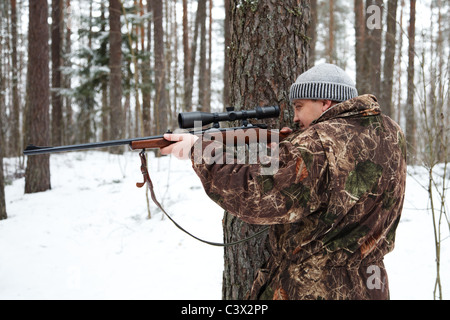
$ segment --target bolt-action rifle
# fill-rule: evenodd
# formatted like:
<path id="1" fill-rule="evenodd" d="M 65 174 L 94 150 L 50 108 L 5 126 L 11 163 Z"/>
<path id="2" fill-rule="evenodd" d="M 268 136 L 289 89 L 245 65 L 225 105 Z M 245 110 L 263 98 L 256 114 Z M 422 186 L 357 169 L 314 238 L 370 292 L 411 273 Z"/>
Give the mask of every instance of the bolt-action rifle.
<path id="1" fill-rule="evenodd" d="M 256 119 L 277 118 L 280 114 L 280 110 L 278 106 L 270 106 L 268 107 L 258 107 L 252 110 L 246 110 L 236 111 L 232 108 L 228 108 L 226 112 L 219 113 L 191 112 L 179 113 L 178 118 L 178 122 L 180 129 L 195 129 L 187 132 L 201 136 L 208 136 L 207 140 L 218 140 L 228 145 L 232 145 L 236 146 L 253 143 L 265 143 L 278 142 L 286 136 L 275 130 L 269 130 L 265 124 L 250 124 L 247 120 Z M 146 149 L 164 148 L 175 142 L 165 140 L 163 135 L 144 137 L 131 139 L 115 140 L 101 142 L 62 146 L 48 147 L 30 145 L 25 149 L 23 153 L 28 156 L 43 154 L 47 154 L 70 151 L 93 149 L 111 147 L 125 145 L 129 145 L 131 150 L 143 150 L 139 153 L 141 160 L 141 169 L 144 179 L 144 183 L 136 183 L 137 187 L 142 188 L 146 183 L 150 191 L 152 199 L 161 211 L 180 229 L 192 237 L 202 242 L 216 246 L 229 246 L 241 243 L 257 236 L 264 232 L 269 228 L 266 228 L 248 238 L 236 242 L 223 244 L 203 240 L 191 234 L 181 227 L 170 217 L 156 198 L 153 188 L 153 184 L 148 173 L 147 162 L 145 154 Z M 241 121 L 242 127 L 220 128 L 220 122 L 229 122 L 232 121 Z M 212 124 L 212 127 L 208 129 L 203 129 L 203 127 Z M 194 128 L 201 128 L 199 131 Z"/>
<path id="2" fill-rule="evenodd" d="M 259 107 L 253 110 L 249 110 L 235 111 L 229 108 L 227 112 L 219 113 L 193 112 L 180 113 L 178 116 L 178 124 L 181 129 L 201 128 L 210 124 L 213 124 L 212 128 L 217 130 L 204 129 L 199 131 L 188 131 L 192 134 L 202 135 L 206 133 L 213 135 L 222 134 L 224 143 L 227 137 L 233 136 L 238 144 L 240 136 L 229 133 L 241 128 L 244 132 L 257 129 L 258 137 L 260 133 L 266 134 L 269 138 L 277 132 L 265 130 L 267 127 L 263 124 L 248 124 L 248 119 L 258 119 L 275 118 L 279 116 L 280 110 L 278 106 L 272 106 L 270 107 Z M 143 137 L 131 139 L 115 140 L 100 142 L 73 145 L 50 147 L 46 147 L 30 145 L 24 150 L 24 155 L 31 155 L 46 154 L 70 151 L 103 148 L 124 145 L 129 145 L 131 150 L 137 150 L 163 148 L 174 142 L 165 140 L 162 134 L 157 136 Z M 220 122 L 233 121 L 242 120 L 242 126 L 233 128 L 220 128 Z M 262 128 L 263 132 L 259 132 Z M 250 142 L 247 139 L 246 143 Z"/>

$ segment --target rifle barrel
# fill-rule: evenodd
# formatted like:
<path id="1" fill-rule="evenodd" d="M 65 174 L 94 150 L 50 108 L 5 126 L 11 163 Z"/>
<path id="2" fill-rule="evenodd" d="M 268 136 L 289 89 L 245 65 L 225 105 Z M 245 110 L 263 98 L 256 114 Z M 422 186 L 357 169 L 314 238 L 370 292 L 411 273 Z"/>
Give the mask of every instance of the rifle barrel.
<path id="1" fill-rule="evenodd" d="M 148 140 L 155 139 L 159 139 L 163 138 L 163 134 L 159 136 L 143 137 L 139 138 L 118 140 L 114 140 L 95 143 L 90 143 L 73 145 L 50 147 L 46 147 L 30 145 L 23 151 L 24 155 L 33 155 L 53 153 L 71 151 L 92 149 L 110 147 L 124 145 L 130 145 L 134 141 Z"/>

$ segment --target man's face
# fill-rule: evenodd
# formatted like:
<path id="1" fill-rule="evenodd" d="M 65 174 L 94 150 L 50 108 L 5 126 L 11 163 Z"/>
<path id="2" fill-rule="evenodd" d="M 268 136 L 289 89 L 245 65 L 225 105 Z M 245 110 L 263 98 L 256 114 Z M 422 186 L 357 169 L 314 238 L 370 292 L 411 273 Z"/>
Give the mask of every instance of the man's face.
<path id="1" fill-rule="evenodd" d="M 330 107 L 332 101 L 322 100 L 312 100 L 300 99 L 293 101 L 294 112 L 295 112 L 294 118 L 294 122 L 299 124 L 301 129 L 307 129 L 315 119 L 316 121 L 322 114 L 324 112 Z"/>

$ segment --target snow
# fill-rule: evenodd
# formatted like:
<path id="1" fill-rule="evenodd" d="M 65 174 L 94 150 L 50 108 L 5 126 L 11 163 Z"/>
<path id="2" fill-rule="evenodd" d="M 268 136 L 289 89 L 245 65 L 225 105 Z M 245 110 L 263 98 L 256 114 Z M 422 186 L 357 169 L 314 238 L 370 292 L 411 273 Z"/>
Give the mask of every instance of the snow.
<path id="1" fill-rule="evenodd" d="M 138 153 L 127 153 L 121 157 L 101 152 L 56 154 L 51 156 L 52 190 L 41 193 L 24 195 L 24 179 L 17 180 L 6 189 L 8 219 L 0 222 L 0 299 L 221 299 L 223 249 L 202 244 L 180 231 L 151 204 L 152 218 L 147 220 L 146 191 L 135 186 L 135 182 L 142 182 Z M 221 219 L 224 212 L 204 195 L 198 178 L 191 174 L 190 163 L 168 158 L 156 159 L 152 157 L 149 161 L 152 178 L 158 198 L 171 216 L 181 225 L 199 237 L 218 242 L 222 241 Z"/>
<path id="2" fill-rule="evenodd" d="M 120 156 L 94 151 L 51 155 L 52 190 L 35 194 L 24 194 L 24 178 L 15 180 L 5 188 L 8 220 L 0 221 L 0 300 L 17 299 L 188 299 L 221 300 L 223 262 L 223 249 L 199 242 L 180 231 L 151 203 L 151 219 L 147 219 L 146 191 L 135 187 L 135 182 L 142 182 L 139 157 L 135 151 Z M 395 250 L 386 256 L 385 262 L 388 272 L 392 299 L 432 299 L 435 275 L 434 244 L 431 218 L 427 210 L 427 194 L 413 178 L 408 176 L 405 207 L 398 229 Z M 222 210 L 207 197 L 189 162 L 169 157 L 156 158 L 149 154 L 150 172 L 158 198 L 168 212 L 179 224 L 200 238 L 222 243 Z M 450 296 L 450 280 L 448 272 L 450 261 L 449 240 L 445 240 L 442 249 L 442 280 L 445 300 Z M 18 159 L 4 159 L 9 172 Z"/>

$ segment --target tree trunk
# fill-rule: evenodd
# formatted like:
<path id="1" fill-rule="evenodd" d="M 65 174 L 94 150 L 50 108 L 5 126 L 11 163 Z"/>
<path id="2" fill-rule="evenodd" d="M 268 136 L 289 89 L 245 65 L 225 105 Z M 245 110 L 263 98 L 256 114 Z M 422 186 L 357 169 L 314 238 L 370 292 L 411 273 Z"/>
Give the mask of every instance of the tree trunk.
<path id="1" fill-rule="evenodd" d="M 169 111 L 166 104 L 166 78 L 165 73 L 166 73 L 164 53 L 164 38 L 163 21 L 162 0 L 153 0 L 153 7 L 154 31 L 154 49 L 155 91 L 155 99 L 154 106 L 156 125 L 156 130 L 155 134 L 163 134 L 168 128 L 167 116 Z"/>
<path id="2" fill-rule="evenodd" d="M 3 115 L 4 103 L 5 103 L 3 95 L 0 95 L 0 220 L 8 219 L 7 218 L 6 206 L 5 199 L 4 181 L 3 162 L 3 154 L 4 156 L 3 146 L 5 145 L 4 141 L 3 132 Z M 2 52 L 2 46 L 3 42 L 2 31 L 3 14 L 0 12 L 0 55 Z M 3 69 L 2 63 L 0 63 L 0 91 L 4 91 L 4 82 Z"/>
<path id="3" fill-rule="evenodd" d="M 52 90 L 51 94 L 52 100 L 52 135 L 51 140 L 52 145 L 63 145 L 63 124 L 62 101 L 61 94 L 54 89 L 61 89 L 61 48 L 63 17 L 63 0 L 52 0 L 52 18 L 51 47 L 52 69 Z"/>
<path id="4" fill-rule="evenodd" d="M 183 26 L 183 40 L 184 62 L 184 90 L 183 109 L 186 113 L 186 111 L 191 111 L 191 98 L 192 92 L 189 85 L 190 73 L 190 64 L 191 58 L 190 56 L 191 52 L 189 44 L 189 37 L 188 14 L 188 9 L 187 0 L 183 0 L 183 16 L 182 20 Z"/>
<path id="5" fill-rule="evenodd" d="M 12 66 L 12 105 L 13 103 L 11 121 L 10 125 L 11 129 L 10 146 L 10 154 L 13 156 L 19 156 L 21 153 L 21 149 L 22 145 L 21 141 L 20 122 L 20 108 L 19 85 L 19 76 L 17 46 L 18 41 L 17 26 L 17 5 L 16 0 L 11 0 L 11 28 L 12 54 L 11 58 Z"/>
<path id="6" fill-rule="evenodd" d="M 381 57 L 382 35 L 382 16 L 380 12 L 379 21 L 380 26 L 377 26 L 371 30 L 368 30 L 369 36 L 371 40 L 371 45 L 369 50 L 370 54 L 370 76 L 369 80 L 371 85 L 370 93 L 374 94 L 377 97 L 379 97 L 381 92 L 380 85 L 381 87 Z M 383 0 L 373 0 L 372 2 L 383 12 Z"/>
<path id="7" fill-rule="evenodd" d="M 316 58 L 316 47 L 317 37 L 318 9 L 318 0 L 310 0 L 311 14 L 310 24 L 307 30 L 307 34 L 310 46 L 308 64 L 308 68 L 312 68 L 315 64 Z"/>
<path id="8" fill-rule="evenodd" d="M 399 124 L 401 121 L 402 115 L 404 112 L 402 105 L 403 88 L 402 83 L 402 73 L 403 75 L 402 69 L 403 49 L 403 38 L 402 34 L 403 30 L 403 15 L 405 8 L 405 0 L 401 0 L 401 4 L 399 22 L 399 28 L 400 32 L 397 55 L 398 67 L 396 78 L 397 88 L 397 97 L 396 102 L 397 108 L 396 119 Z"/>
<path id="9" fill-rule="evenodd" d="M 122 139 L 125 131 L 124 126 L 123 113 L 121 99 L 122 101 L 122 75 L 121 71 L 122 59 L 121 45 L 122 41 L 121 26 L 120 18 L 121 14 L 121 0 L 110 0 L 109 14 L 110 28 L 110 78 L 109 82 L 110 90 L 110 108 L 111 112 L 110 117 L 110 130 L 109 132 L 111 140 Z M 121 148 L 112 148 L 112 153 L 119 153 L 124 150 Z"/>
<path id="10" fill-rule="evenodd" d="M 3 135 L 3 130 L 2 117 L 0 117 L 0 220 L 8 219 L 7 218 L 6 206 L 5 199 L 4 178 L 3 165 L 3 148 L 4 144 Z M 3 102 L 4 101 L 0 101 L 0 114 L 2 113 L 3 107 Z M 1 87 L 1 82 L 0 85 Z"/>
<path id="11" fill-rule="evenodd" d="M 102 141 L 109 140 L 109 115 L 108 90 L 108 75 L 104 75 L 100 78 L 101 102 L 101 137 Z M 100 9 L 101 11 L 101 22 L 100 31 L 105 33 L 107 21 L 105 17 L 106 7 L 102 1 Z M 102 41 L 101 46 L 99 52 L 101 56 L 108 56 L 107 50 L 108 50 L 106 41 Z"/>
<path id="12" fill-rule="evenodd" d="M 36 0 L 29 3 L 29 37 L 28 52 L 29 56 L 28 67 L 28 90 L 27 137 L 28 143 L 32 143 L 36 145 L 49 145 L 49 73 L 49 48 L 48 44 L 49 38 L 48 13 L 48 7 L 47 0 Z M 51 188 L 50 178 L 49 155 L 37 155 L 39 156 L 28 157 L 25 178 L 25 193 L 31 193 L 45 191 Z"/>
<path id="13" fill-rule="evenodd" d="M 194 33 L 190 49 L 189 76 L 187 80 L 186 88 L 185 97 L 185 101 L 187 104 L 185 107 L 188 112 L 192 111 L 193 107 L 192 104 L 193 88 L 195 69 L 196 63 L 197 45 L 199 24 L 201 13 L 201 3 L 205 0 L 199 0 L 197 10 L 196 16 L 194 24 Z"/>
<path id="14" fill-rule="evenodd" d="M 398 0 L 388 0 L 387 25 L 385 51 L 384 58 L 383 75 L 384 80 L 382 83 L 382 88 L 380 98 L 381 105 L 386 115 L 392 118 L 393 116 L 392 98 L 392 94 L 394 71 L 394 66 L 396 47 L 396 27 L 397 23 L 396 19 L 397 15 Z"/>
<path id="15" fill-rule="evenodd" d="M 363 0 L 354 0 L 355 24 L 355 51 L 356 73 L 356 86 L 360 94 L 368 93 L 366 89 L 366 78 L 364 65 L 365 65 L 364 55 L 365 49 L 364 50 L 365 36 L 365 16 Z"/>
<path id="16" fill-rule="evenodd" d="M 205 98 L 206 112 L 211 112 L 211 108 L 212 82 L 212 32 L 213 18 L 212 14 L 213 10 L 213 0 L 209 0 L 209 11 L 208 44 L 208 60 L 206 74 L 206 87 Z"/>
<path id="17" fill-rule="evenodd" d="M 268 122 L 269 126 L 274 127 L 291 126 L 293 116 L 289 104 L 289 90 L 298 75 L 306 70 L 308 46 L 306 32 L 310 17 L 309 2 L 305 0 L 301 1 L 291 0 L 282 2 L 267 0 L 252 2 L 237 0 L 232 0 L 230 10 L 231 40 L 229 54 L 230 60 L 230 103 L 238 109 L 251 109 L 257 106 L 280 105 L 282 117 L 279 121 L 275 120 Z M 223 292 L 223 299 L 243 299 L 251 287 L 256 272 L 265 262 L 270 253 L 266 236 L 262 236 L 241 245 L 225 248 L 224 257 Z M 227 243 L 256 233 L 262 227 L 247 224 L 225 212 L 224 221 L 224 239 Z"/>
<path id="18" fill-rule="evenodd" d="M 224 110 L 230 106 L 230 99 L 229 76 L 229 54 L 230 40 L 231 42 L 230 35 L 230 12 L 231 14 L 230 5 L 230 0 L 224 0 L 225 17 L 224 24 L 224 38 L 225 42 L 224 55 L 224 69 L 223 80 L 224 84 L 223 95 L 223 100 Z"/>
<path id="19" fill-rule="evenodd" d="M 147 48 L 142 48 L 143 52 L 145 49 L 145 57 L 142 62 L 142 88 L 142 111 L 143 123 L 145 135 L 151 135 L 151 76 L 150 78 L 151 70 L 150 62 L 151 44 L 151 36 L 152 26 L 151 28 L 152 21 L 150 18 L 147 25 Z M 148 13 L 152 11 L 151 7 L 151 3 L 152 2 L 148 1 L 147 8 Z M 142 36 L 144 37 L 144 33 Z"/>
<path id="20" fill-rule="evenodd" d="M 207 41 L 206 34 L 206 0 L 199 0 L 198 3 L 199 18 L 200 36 L 200 50 L 198 86 L 198 111 L 202 111 L 207 112 L 207 108 L 205 99 L 206 89 L 206 66 L 207 62 L 206 55 L 206 45 Z"/>
<path id="21" fill-rule="evenodd" d="M 414 80 L 415 70 L 414 66 L 415 60 L 415 16 L 416 0 L 410 0 L 410 19 L 408 31 L 409 47 L 408 51 L 408 55 L 409 63 L 408 61 L 407 80 L 407 95 L 406 118 L 406 127 L 405 134 L 407 143 L 407 147 L 409 156 L 409 163 L 413 163 L 415 158 L 416 152 L 416 128 L 414 104 L 414 99 L 415 89 Z"/>
<path id="22" fill-rule="evenodd" d="M 63 132 L 64 140 L 64 144 L 75 144 L 75 137 L 73 120 L 72 99 L 68 94 L 64 99 L 65 107 L 65 124 Z M 65 9 L 66 19 L 65 41 L 64 46 L 64 52 L 67 56 L 71 51 L 72 44 L 71 43 L 71 35 L 72 33 L 71 28 L 72 10 L 70 0 L 66 0 L 66 5 Z M 71 88 L 71 77 L 68 75 L 63 75 L 64 88 L 68 89 Z M 70 59 L 65 59 L 64 62 L 65 68 L 70 68 L 72 67 Z"/>
<path id="23" fill-rule="evenodd" d="M 380 76 L 381 72 L 381 38 L 382 22 L 381 15 L 383 4 L 383 0 L 366 0 L 364 11 L 361 18 L 360 6 L 363 2 L 358 1 L 355 4 L 355 9 L 357 16 L 355 23 L 362 23 L 362 26 L 364 33 L 363 40 L 361 37 L 359 29 L 361 26 L 356 26 L 357 34 L 357 47 L 362 51 L 358 53 L 363 56 L 357 56 L 357 63 L 362 64 L 356 68 L 361 71 L 357 74 L 357 87 L 360 95 L 369 93 L 378 96 L 380 95 L 380 88 L 381 80 Z M 374 5 L 380 11 L 372 11 Z M 363 43 L 358 43 L 362 39 Z"/>
<path id="24" fill-rule="evenodd" d="M 328 27 L 329 38 L 327 44 L 327 62 L 332 64 L 336 64 L 335 53 L 335 28 L 334 15 L 335 9 L 334 0 L 329 0 L 329 29 Z"/>

